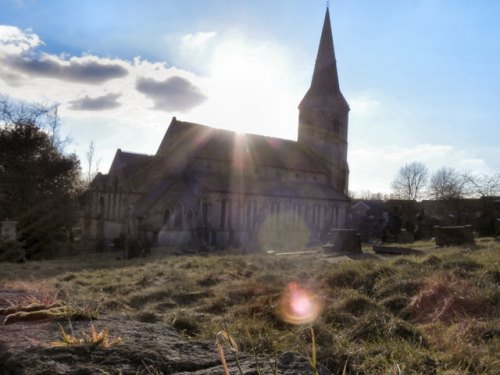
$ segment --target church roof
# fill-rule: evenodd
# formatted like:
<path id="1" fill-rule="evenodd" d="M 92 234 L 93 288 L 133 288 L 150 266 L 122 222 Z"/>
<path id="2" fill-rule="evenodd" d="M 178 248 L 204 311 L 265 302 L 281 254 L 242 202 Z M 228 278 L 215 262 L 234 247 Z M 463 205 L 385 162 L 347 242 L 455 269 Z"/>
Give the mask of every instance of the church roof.
<path id="1" fill-rule="evenodd" d="M 201 124 L 179 121 L 174 117 L 156 154 L 157 156 L 182 157 L 193 157 L 233 163 L 233 167 L 243 169 L 260 167 L 271 167 L 296 170 L 317 173 L 327 173 L 314 154 L 299 143 L 294 141 L 252 134 L 239 134 L 228 130 L 212 128 Z"/>
<path id="2" fill-rule="evenodd" d="M 132 166 L 146 162 L 151 159 L 152 156 L 144 154 L 135 153 L 123 151 L 120 149 L 118 149 L 112 162 L 109 172 L 110 175 L 119 174 L 122 170 L 124 168 Z"/>
<path id="3" fill-rule="evenodd" d="M 197 180 L 205 189 L 209 191 L 227 193 L 227 192 L 260 195 L 299 198 L 324 199 L 349 200 L 346 196 L 336 190 L 331 186 L 327 184 L 304 181 L 293 181 L 276 178 L 259 177 L 244 175 L 229 175 L 206 174 L 202 175 L 194 175 L 193 178 Z"/>
<path id="4" fill-rule="evenodd" d="M 311 86 L 299 105 L 299 110 L 308 107 L 327 107 L 343 111 L 349 111 L 349 107 L 347 102 L 343 96 L 340 90 L 332 33 L 330 20 L 329 9 L 327 8 L 326 12 L 316 60 L 312 79 Z"/>

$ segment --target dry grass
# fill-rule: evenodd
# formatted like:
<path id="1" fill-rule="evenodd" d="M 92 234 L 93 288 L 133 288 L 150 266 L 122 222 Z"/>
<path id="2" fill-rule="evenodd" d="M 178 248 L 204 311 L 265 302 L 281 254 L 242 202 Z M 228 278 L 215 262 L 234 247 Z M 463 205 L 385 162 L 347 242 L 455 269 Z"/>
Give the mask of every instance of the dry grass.
<path id="1" fill-rule="evenodd" d="M 437 249 L 429 242 L 416 243 L 416 248 L 425 252 L 424 256 L 416 256 L 359 260 L 334 262 L 320 254 L 293 255 L 288 257 L 264 254 L 244 255 L 218 254 L 207 256 L 167 256 L 157 252 L 149 258 L 125 261 L 116 259 L 116 253 L 93 254 L 49 261 L 10 265 L 0 264 L 0 285 L 25 289 L 39 285 L 68 304 L 83 306 L 91 302 L 98 305 L 104 313 L 119 313 L 144 322 L 167 322 L 187 336 L 212 340 L 217 332 L 228 329 L 233 337 L 237 337 L 240 350 L 273 358 L 276 352 L 289 351 L 302 352 L 311 343 L 310 326 L 295 326 L 285 323 L 277 312 L 280 299 L 289 282 L 294 281 L 314 293 L 323 306 L 323 312 L 312 325 L 316 334 L 317 360 L 336 373 L 357 374 L 469 374 L 493 374 L 500 365 L 494 354 L 500 352 L 500 271 L 500 245 L 492 240 L 480 240 L 475 251 L 457 248 Z"/>
<path id="2" fill-rule="evenodd" d="M 61 341 L 55 341 L 50 343 L 50 346 L 55 347 L 68 346 L 72 346 L 76 345 L 83 346 L 99 347 L 108 348 L 121 344 L 122 340 L 120 337 L 115 338 L 111 338 L 107 329 L 105 329 L 102 331 L 97 331 L 91 321 L 89 328 L 89 333 L 83 332 L 82 333 L 81 337 L 77 337 L 72 333 L 67 333 L 61 325 L 59 325 Z"/>

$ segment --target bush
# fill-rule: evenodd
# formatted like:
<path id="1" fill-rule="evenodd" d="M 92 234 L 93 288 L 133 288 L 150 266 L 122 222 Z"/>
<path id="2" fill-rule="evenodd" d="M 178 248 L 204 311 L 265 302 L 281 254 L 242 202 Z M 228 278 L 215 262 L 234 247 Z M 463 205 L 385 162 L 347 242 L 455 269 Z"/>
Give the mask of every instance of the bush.
<path id="1" fill-rule="evenodd" d="M 22 243 L 16 240 L 0 240 L 0 263 L 5 261 L 10 262 L 23 262 L 25 259 L 25 252 Z"/>

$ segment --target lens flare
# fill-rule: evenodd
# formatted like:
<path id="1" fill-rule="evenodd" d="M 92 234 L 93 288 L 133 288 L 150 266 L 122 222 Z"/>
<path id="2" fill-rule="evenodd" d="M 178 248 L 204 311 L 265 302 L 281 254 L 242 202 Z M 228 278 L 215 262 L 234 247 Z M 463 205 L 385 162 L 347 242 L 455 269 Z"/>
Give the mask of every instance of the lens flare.
<path id="1" fill-rule="evenodd" d="M 282 320 L 288 323 L 297 325 L 302 324 L 306 324 L 314 321 L 320 314 L 322 307 L 318 297 L 301 286 L 296 282 L 290 282 L 287 286 L 283 295 L 280 300 L 279 307 L 279 314 Z"/>

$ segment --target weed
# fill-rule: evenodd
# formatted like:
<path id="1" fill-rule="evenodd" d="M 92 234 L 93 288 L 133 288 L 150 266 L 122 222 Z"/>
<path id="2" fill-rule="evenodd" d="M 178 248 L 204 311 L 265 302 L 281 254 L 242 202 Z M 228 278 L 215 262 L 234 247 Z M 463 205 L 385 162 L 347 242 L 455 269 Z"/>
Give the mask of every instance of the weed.
<path id="1" fill-rule="evenodd" d="M 122 343 L 122 339 L 119 337 L 112 339 L 109 335 L 108 329 L 98 332 L 91 321 L 90 326 L 90 333 L 82 332 L 82 336 L 78 338 L 74 335 L 72 327 L 70 321 L 69 323 L 72 333 L 68 334 L 61 325 L 59 325 L 61 340 L 59 341 L 50 342 L 50 346 L 55 347 L 69 346 L 76 345 L 83 345 L 87 346 L 109 348 Z"/>
<path id="2" fill-rule="evenodd" d="M 172 326 L 179 332 L 189 336 L 194 336 L 200 332 L 200 326 L 198 320 L 196 316 L 188 315 L 175 316 L 171 322 Z"/>
<path id="3" fill-rule="evenodd" d="M 216 335 L 216 340 L 215 342 L 218 354 L 222 364 L 225 374 L 226 375 L 230 375 L 229 368 L 228 368 L 225 356 L 224 349 L 225 346 L 229 347 L 231 351 L 235 356 L 236 361 L 240 374 L 240 375 L 244 375 L 240 365 L 237 353 L 238 353 L 238 346 L 234 338 L 227 333 L 227 330 L 220 330 Z"/>

